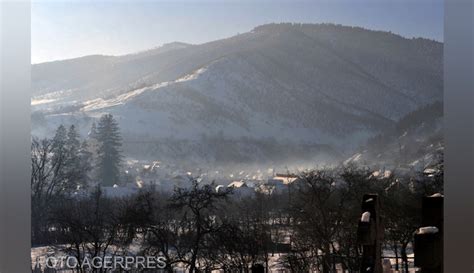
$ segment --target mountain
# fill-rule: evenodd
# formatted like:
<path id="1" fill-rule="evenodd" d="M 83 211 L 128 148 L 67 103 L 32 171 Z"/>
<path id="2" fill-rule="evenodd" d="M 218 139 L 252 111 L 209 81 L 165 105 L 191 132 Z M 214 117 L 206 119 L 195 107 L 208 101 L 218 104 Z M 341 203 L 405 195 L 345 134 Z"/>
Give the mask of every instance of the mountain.
<path id="1" fill-rule="evenodd" d="M 408 114 L 402 118 L 392 126 L 380 134 L 369 139 L 366 144 L 361 146 L 361 149 L 344 162 L 347 163 L 361 163 L 365 165 L 403 169 L 408 169 L 417 171 L 421 171 L 442 161 L 444 151 L 443 130 L 443 106 L 442 102 L 436 102 L 420 108 Z"/>
<path id="2" fill-rule="evenodd" d="M 443 88 L 442 75 L 442 43 L 421 38 L 409 39 L 390 33 L 330 24 L 268 24 L 230 38 L 197 45 L 173 43 L 147 51 L 123 56 L 104 56 L 98 55 L 34 65 L 32 69 L 33 106 L 33 134 L 49 134 L 58 123 L 74 123 L 86 133 L 92 121 L 104 113 L 112 113 L 118 120 L 124 136 L 125 152 L 131 156 L 203 161 L 209 163 L 267 161 L 275 162 L 302 159 L 339 158 L 354 151 L 355 147 L 394 126 L 402 117 L 427 105 L 442 101 Z"/>

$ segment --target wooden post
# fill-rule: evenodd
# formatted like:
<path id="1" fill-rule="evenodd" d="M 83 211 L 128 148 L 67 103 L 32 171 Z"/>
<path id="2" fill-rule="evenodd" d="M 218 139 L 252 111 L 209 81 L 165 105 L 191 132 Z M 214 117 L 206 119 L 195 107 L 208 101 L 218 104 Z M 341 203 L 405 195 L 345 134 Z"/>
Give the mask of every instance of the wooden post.
<path id="1" fill-rule="evenodd" d="M 420 267 L 422 273 L 443 273 L 443 204 L 444 196 L 437 194 L 432 196 L 423 198 L 422 207 L 422 226 L 415 232 L 414 241 L 415 266 Z"/>
<path id="2" fill-rule="evenodd" d="M 364 194 L 362 202 L 362 215 L 358 225 L 357 238 L 358 244 L 362 246 L 362 258 L 360 266 L 360 273 L 382 273 L 383 271 L 381 259 L 382 246 L 382 242 L 384 234 L 384 231 L 380 216 L 380 201 L 377 194 Z"/>

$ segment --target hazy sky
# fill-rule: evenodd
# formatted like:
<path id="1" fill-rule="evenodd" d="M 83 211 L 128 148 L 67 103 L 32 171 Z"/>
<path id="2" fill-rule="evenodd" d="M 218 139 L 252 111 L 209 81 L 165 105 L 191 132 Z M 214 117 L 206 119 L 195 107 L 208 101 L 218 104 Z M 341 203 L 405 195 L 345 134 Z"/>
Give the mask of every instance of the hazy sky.
<path id="1" fill-rule="evenodd" d="M 118 55 L 149 49 L 169 42 L 178 41 L 196 44 L 227 37 L 249 31 L 254 27 L 262 24 L 274 22 L 290 22 L 313 23 L 326 22 L 365 27 L 370 29 L 391 31 L 406 37 L 423 37 L 443 41 L 443 0 L 314 0 L 310 1 L 286 0 L 240 0 L 200 1 L 196 0 L 140 1 L 86 1 L 82 0 L 40 1 L 32 1 L 32 64 L 93 54 Z"/>

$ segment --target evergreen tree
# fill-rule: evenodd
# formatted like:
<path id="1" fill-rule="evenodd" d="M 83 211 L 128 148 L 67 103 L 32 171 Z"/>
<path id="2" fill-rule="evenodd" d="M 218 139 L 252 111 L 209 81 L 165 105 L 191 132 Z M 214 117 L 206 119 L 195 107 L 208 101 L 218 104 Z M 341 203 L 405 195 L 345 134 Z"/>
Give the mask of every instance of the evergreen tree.
<path id="1" fill-rule="evenodd" d="M 91 180 L 89 174 L 92 171 L 93 167 L 92 168 L 93 155 L 90 149 L 88 142 L 84 140 L 81 144 L 78 157 L 80 162 L 79 167 L 81 171 L 81 179 L 82 183 L 81 186 L 86 187 L 90 181 Z"/>
<path id="2" fill-rule="evenodd" d="M 67 135 L 67 139 L 65 143 L 65 147 L 67 154 L 68 164 L 70 168 L 73 168 L 75 164 L 77 167 L 78 161 L 78 155 L 80 147 L 80 142 L 79 137 L 80 137 L 74 125 L 70 125 Z"/>
<path id="3" fill-rule="evenodd" d="M 63 185 L 65 185 L 66 175 L 66 170 L 64 167 L 66 163 L 67 159 L 67 152 L 66 148 L 67 136 L 67 132 L 66 128 L 61 124 L 57 129 L 55 135 L 52 140 L 51 147 L 52 158 L 51 159 L 52 165 L 53 179 L 57 181 L 61 181 Z"/>
<path id="4" fill-rule="evenodd" d="M 71 125 L 69 128 L 67 135 L 67 145 L 73 149 L 77 149 L 76 150 L 79 148 L 80 144 L 79 138 L 80 138 L 79 134 L 76 129 L 75 125 Z"/>
<path id="5" fill-rule="evenodd" d="M 65 161 L 65 165 L 66 179 L 68 179 L 67 183 L 69 184 L 69 187 L 75 189 L 79 185 L 83 183 L 82 179 L 83 173 L 81 169 L 81 164 L 79 156 L 80 146 L 80 142 L 79 137 L 80 137 L 74 125 L 71 125 L 67 133 L 67 138 L 65 144 L 66 157 Z"/>
<path id="6" fill-rule="evenodd" d="M 97 162 L 98 160 L 98 150 L 99 146 L 98 139 L 98 132 L 96 124 L 96 122 L 93 122 L 90 131 L 88 132 L 87 141 L 88 150 L 91 154 L 91 158 L 89 159 L 93 161 L 93 162 Z M 95 177 L 98 175 L 94 174 L 93 176 Z"/>
<path id="7" fill-rule="evenodd" d="M 53 154 L 53 160 L 58 159 L 61 157 L 60 159 L 64 159 L 66 155 L 67 132 L 66 128 L 62 125 L 60 125 L 57 129 L 55 133 L 55 135 L 52 140 L 52 146 L 51 150 Z"/>
<path id="8" fill-rule="evenodd" d="M 91 139 L 97 139 L 98 135 L 97 127 L 95 122 L 93 122 L 91 126 L 91 128 L 88 134 L 88 137 Z"/>
<path id="9" fill-rule="evenodd" d="M 111 186 L 119 182 L 120 174 L 120 167 L 122 159 L 121 149 L 122 143 L 122 139 L 119 130 L 118 124 L 111 114 L 105 114 L 100 119 L 97 128 L 98 154 L 98 161 L 97 165 L 98 169 L 98 175 L 99 183 L 105 186 Z"/>

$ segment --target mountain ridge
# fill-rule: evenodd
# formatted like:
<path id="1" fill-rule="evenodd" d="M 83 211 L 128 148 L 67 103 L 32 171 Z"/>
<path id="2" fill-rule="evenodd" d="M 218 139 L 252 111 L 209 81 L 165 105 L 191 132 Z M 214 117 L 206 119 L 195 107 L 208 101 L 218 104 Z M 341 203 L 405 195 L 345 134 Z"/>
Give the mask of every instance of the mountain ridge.
<path id="1" fill-rule="evenodd" d="M 328 24 L 268 24 L 239 35 L 198 45 L 172 44 L 169 50 L 154 49 L 140 53 L 116 57 L 104 56 L 33 66 L 33 109 L 43 114 L 52 130 L 55 124 L 75 122 L 84 132 L 92 121 L 105 112 L 114 113 L 123 129 L 125 140 L 141 138 L 160 143 L 171 137 L 197 143 L 205 136 L 239 139 L 246 138 L 253 143 L 260 143 L 260 139 L 273 138 L 280 142 L 297 146 L 303 143 L 316 146 L 328 145 L 338 154 L 347 153 L 371 137 L 394 125 L 399 119 L 423 106 L 442 100 L 442 44 L 424 39 L 407 39 L 393 34 Z M 36 126 L 32 133 L 46 133 L 47 128 Z M 171 158 L 172 154 L 162 155 Z"/>

